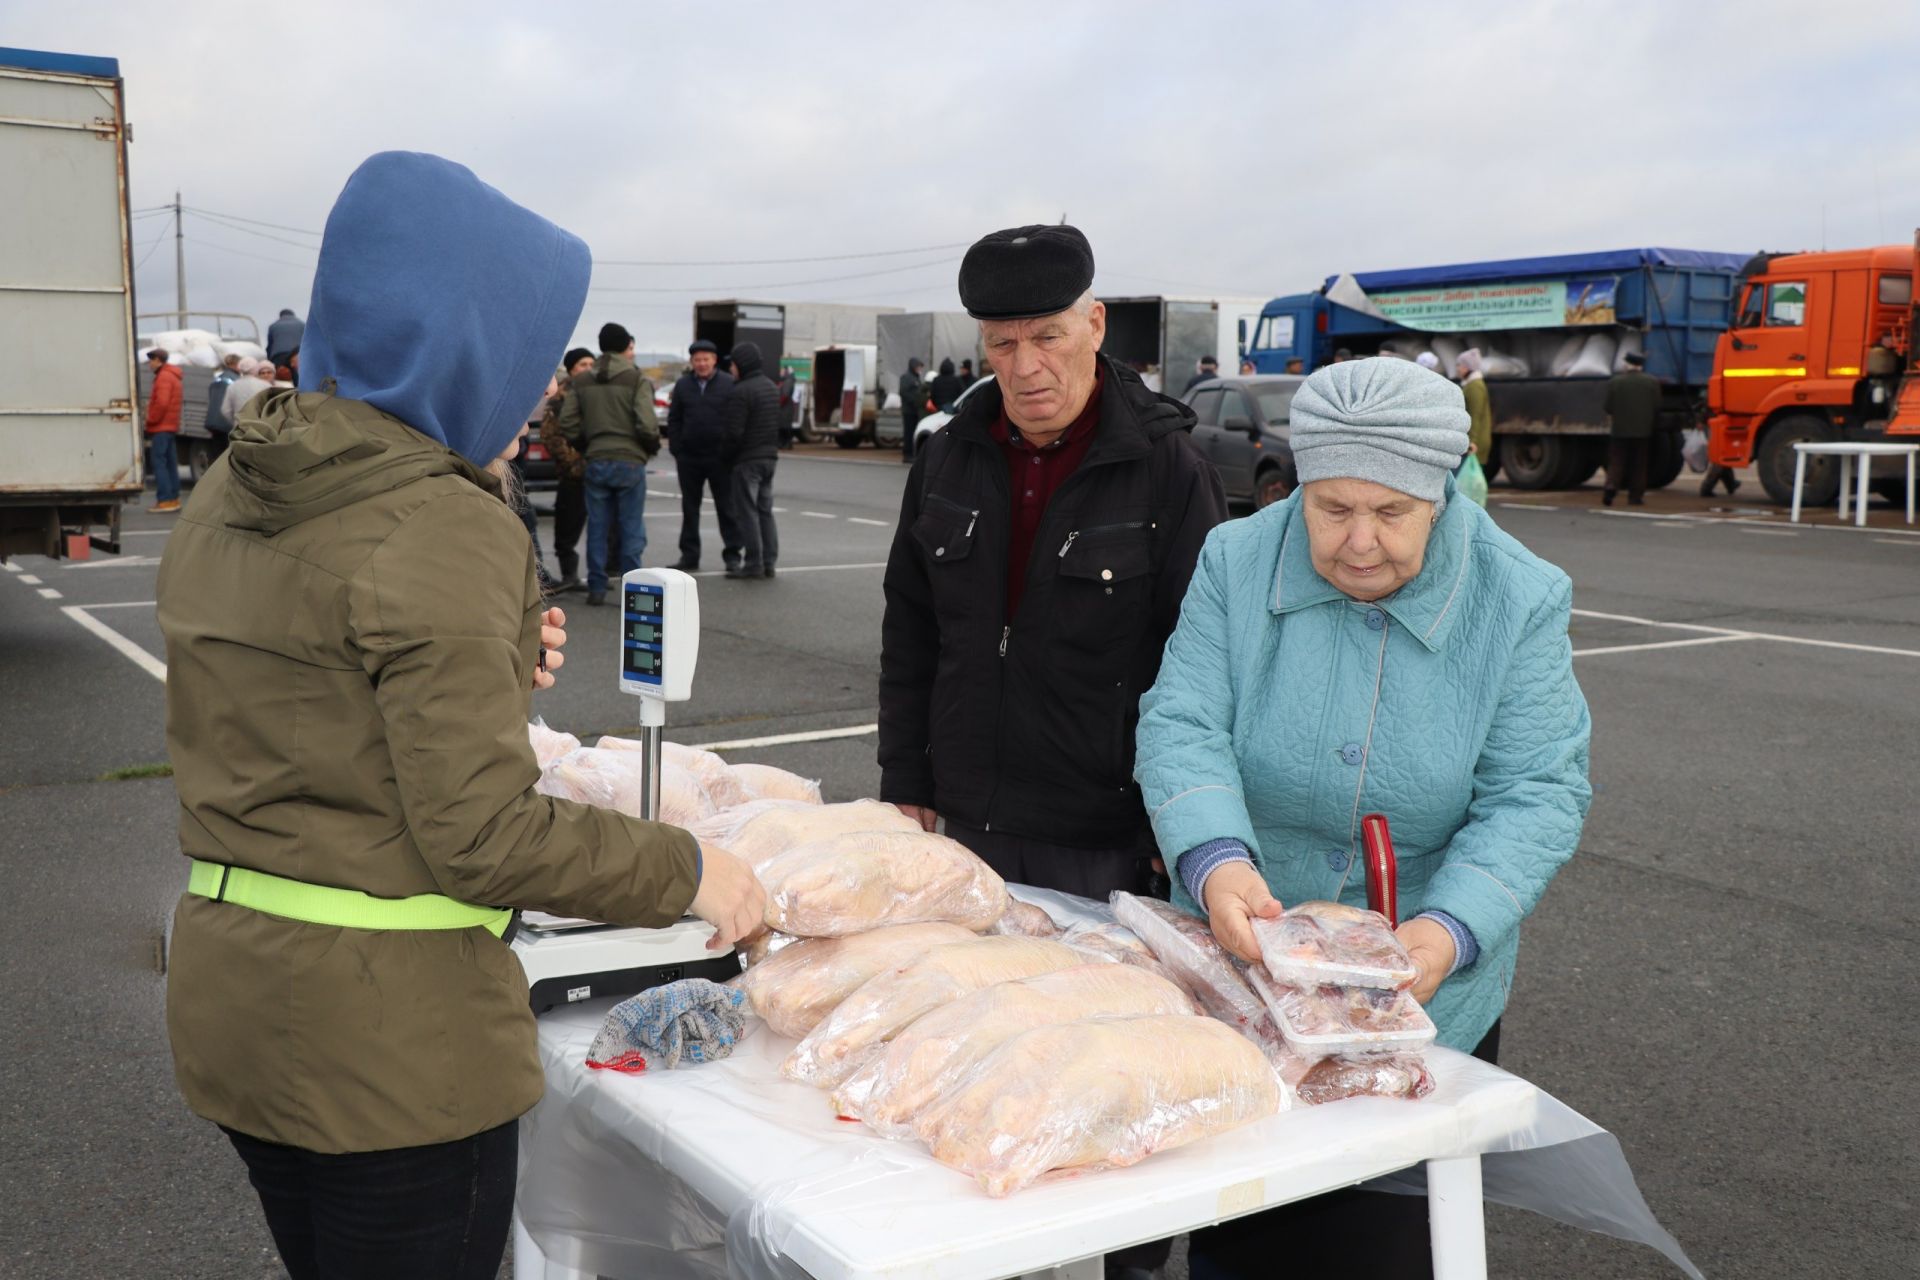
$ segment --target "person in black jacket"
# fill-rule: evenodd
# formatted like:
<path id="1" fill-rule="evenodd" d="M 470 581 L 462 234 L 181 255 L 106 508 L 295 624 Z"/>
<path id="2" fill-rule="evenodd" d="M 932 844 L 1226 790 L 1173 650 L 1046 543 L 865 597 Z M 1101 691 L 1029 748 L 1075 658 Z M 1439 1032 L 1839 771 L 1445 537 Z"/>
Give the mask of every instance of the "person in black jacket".
<path id="1" fill-rule="evenodd" d="M 735 384 L 726 404 L 724 456 L 731 474 L 734 513 L 739 522 L 743 552 L 741 563 L 727 570 L 727 578 L 772 578 L 778 554 L 778 539 L 772 507 L 772 481 L 777 461 L 781 423 L 780 389 L 766 376 L 757 343 L 739 342 L 732 348 L 731 361 Z"/>
<path id="2" fill-rule="evenodd" d="M 954 405 L 966 385 L 955 371 L 954 363 L 951 358 L 942 358 L 938 372 L 931 382 L 929 395 L 938 410 L 949 413 L 953 411 Z"/>
<path id="3" fill-rule="evenodd" d="M 722 539 L 724 566 L 731 570 L 740 565 L 742 535 L 734 513 L 729 471 L 724 458 L 726 403 L 735 383 L 732 376 L 718 369 L 719 351 L 712 341 L 700 338 L 689 346 L 690 368 L 676 383 L 670 397 L 666 436 L 676 463 L 682 499 L 682 527 L 679 541 L 680 558 L 672 567 L 687 571 L 698 570 L 701 551 L 700 515 L 704 492 L 710 490 Z"/>
<path id="4" fill-rule="evenodd" d="M 925 410 L 925 404 L 928 394 L 928 385 L 922 375 L 925 365 L 917 356 L 909 360 L 907 371 L 901 375 L 899 382 L 901 402 L 903 462 L 910 464 L 914 461 L 916 450 L 916 427 Z"/>
<path id="5" fill-rule="evenodd" d="M 1227 514 L 1220 479 L 1189 437 L 1195 415 L 1098 352 L 1105 326 L 1104 307 L 1091 297 L 1092 253 L 1077 229 L 1024 227 L 988 236 L 970 249 L 960 270 L 960 298 L 980 324 L 995 382 L 972 393 L 945 430 L 931 438 L 909 476 L 886 572 L 879 700 L 881 795 L 930 829 L 944 816 L 947 830 L 1010 880 L 1104 899 L 1114 889 L 1140 890 L 1148 883 L 1154 840 L 1132 771 L 1138 700 L 1153 683 L 1204 538 Z"/>

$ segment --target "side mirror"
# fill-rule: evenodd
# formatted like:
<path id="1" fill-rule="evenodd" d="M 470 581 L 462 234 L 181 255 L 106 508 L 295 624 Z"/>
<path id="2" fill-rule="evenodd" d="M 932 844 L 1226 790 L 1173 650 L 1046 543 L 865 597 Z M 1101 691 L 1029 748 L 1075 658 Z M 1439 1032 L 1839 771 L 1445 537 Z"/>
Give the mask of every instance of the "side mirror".
<path id="1" fill-rule="evenodd" d="M 1243 355 L 1246 349 L 1248 336 L 1247 319 L 1243 316 L 1237 320 L 1237 331 L 1238 349 Z"/>
<path id="2" fill-rule="evenodd" d="M 1245 415 L 1235 414 L 1223 418 L 1220 425 L 1225 429 L 1232 430 L 1254 431 L 1255 429 L 1250 418 Z"/>

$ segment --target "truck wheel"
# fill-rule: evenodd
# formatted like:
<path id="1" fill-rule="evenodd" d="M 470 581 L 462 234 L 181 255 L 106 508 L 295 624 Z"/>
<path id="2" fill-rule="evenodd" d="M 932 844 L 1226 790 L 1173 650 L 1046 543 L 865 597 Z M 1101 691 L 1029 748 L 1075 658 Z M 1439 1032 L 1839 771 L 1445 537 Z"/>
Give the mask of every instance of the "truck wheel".
<path id="1" fill-rule="evenodd" d="M 1503 437 L 1495 437 L 1489 452 L 1489 460 L 1483 467 L 1484 474 L 1490 486 L 1501 470 L 1502 462 L 1502 447 Z"/>
<path id="2" fill-rule="evenodd" d="M 1255 509 L 1262 509 L 1288 497 L 1295 488 L 1294 478 L 1287 470 L 1278 464 L 1271 464 L 1256 473 L 1253 496 Z"/>
<path id="3" fill-rule="evenodd" d="M 1564 440 L 1565 466 L 1554 488 L 1561 489 L 1576 489 L 1582 487 L 1599 471 L 1605 460 L 1606 447 L 1604 441 L 1594 437 L 1571 437 Z"/>
<path id="4" fill-rule="evenodd" d="M 1763 487 L 1775 503 L 1788 507 L 1792 500 L 1797 455 L 1792 445 L 1801 442 L 1831 442 L 1835 436 L 1823 419 L 1810 415 L 1793 415 L 1778 421 L 1766 429 L 1757 451 L 1756 464 Z M 1839 472 L 1837 460 L 1829 455 L 1814 455 L 1807 458 L 1803 505 L 1816 507 L 1833 504 L 1838 494 Z"/>
<path id="5" fill-rule="evenodd" d="M 194 439 L 187 451 L 187 458 L 191 483 L 197 484 L 204 476 L 211 466 L 216 456 L 211 440 Z"/>
<path id="6" fill-rule="evenodd" d="M 1677 432 L 1668 431 L 1655 434 L 1651 442 L 1648 469 L 1648 487 L 1655 490 L 1667 487 L 1678 479 L 1685 467 L 1681 437 Z"/>
<path id="7" fill-rule="evenodd" d="M 849 450 L 857 448 L 862 442 L 862 434 L 855 432 L 842 431 L 835 434 L 835 442 L 840 448 Z"/>
<path id="8" fill-rule="evenodd" d="M 1531 435 L 1513 435 L 1504 438 L 1501 457 L 1502 467 L 1510 484 L 1521 490 L 1543 490 L 1555 487 L 1567 464 L 1568 440 L 1562 437 Z"/>

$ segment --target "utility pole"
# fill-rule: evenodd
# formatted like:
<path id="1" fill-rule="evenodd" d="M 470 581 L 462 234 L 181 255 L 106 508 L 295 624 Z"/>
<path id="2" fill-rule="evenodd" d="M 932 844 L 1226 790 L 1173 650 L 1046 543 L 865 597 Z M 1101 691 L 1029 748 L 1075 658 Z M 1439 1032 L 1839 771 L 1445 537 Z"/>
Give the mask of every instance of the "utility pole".
<path id="1" fill-rule="evenodd" d="M 187 316 L 187 293 L 184 260 L 184 246 L 181 196 L 177 189 L 173 208 L 175 215 L 176 237 L 176 272 L 178 319 L 178 327 L 185 328 Z"/>

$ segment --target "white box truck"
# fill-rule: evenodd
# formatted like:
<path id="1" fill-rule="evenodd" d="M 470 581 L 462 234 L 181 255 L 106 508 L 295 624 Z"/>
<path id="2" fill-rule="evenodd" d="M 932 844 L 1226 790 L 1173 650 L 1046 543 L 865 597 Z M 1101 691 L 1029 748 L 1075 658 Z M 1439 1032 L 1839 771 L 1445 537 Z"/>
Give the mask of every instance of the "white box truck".
<path id="1" fill-rule="evenodd" d="M 0 48 L 0 293 L 0 560 L 16 554 L 85 558 L 93 547 L 118 552 L 120 506 L 143 490 L 143 431 L 135 401 L 134 309 L 123 86 L 116 59 Z"/>

